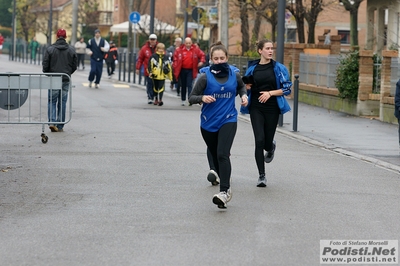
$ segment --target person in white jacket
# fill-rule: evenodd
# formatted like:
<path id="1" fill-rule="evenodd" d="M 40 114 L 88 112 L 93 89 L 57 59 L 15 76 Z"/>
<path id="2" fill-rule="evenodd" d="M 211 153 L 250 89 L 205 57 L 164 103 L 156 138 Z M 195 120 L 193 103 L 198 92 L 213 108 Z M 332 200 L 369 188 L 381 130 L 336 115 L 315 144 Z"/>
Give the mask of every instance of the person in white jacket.
<path id="1" fill-rule="evenodd" d="M 78 70 L 81 63 L 82 66 L 82 69 L 85 69 L 84 62 L 86 52 L 86 48 L 87 46 L 85 42 L 83 37 L 81 37 L 80 40 L 75 43 L 74 47 L 78 57 Z"/>

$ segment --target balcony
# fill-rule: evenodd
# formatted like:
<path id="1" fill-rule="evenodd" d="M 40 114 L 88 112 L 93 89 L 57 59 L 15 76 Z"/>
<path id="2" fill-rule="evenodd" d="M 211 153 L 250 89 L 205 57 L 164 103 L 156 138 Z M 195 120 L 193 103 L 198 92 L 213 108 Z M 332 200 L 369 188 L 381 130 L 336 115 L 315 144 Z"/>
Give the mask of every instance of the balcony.
<path id="1" fill-rule="evenodd" d="M 112 26 L 113 24 L 113 15 L 112 17 L 113 12 L 111 11 L 99 11 L 99 26 Z"/>

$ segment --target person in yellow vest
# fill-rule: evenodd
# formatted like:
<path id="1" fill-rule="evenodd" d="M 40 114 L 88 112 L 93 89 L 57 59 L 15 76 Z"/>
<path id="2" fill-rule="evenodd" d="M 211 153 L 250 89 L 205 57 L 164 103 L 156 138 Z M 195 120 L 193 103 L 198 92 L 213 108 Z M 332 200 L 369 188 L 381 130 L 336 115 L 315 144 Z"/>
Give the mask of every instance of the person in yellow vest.
<path id="1" fill-rule="evenodd" d="M 148 67 L 149 76 L 153 81 L 154 101 L 154 105 L 162 106 L 163 104 L 162 98 L 165 87 L 165 79 L 172 80 L 172 67 L 167 55 L 165 55 L 165 45 L 162 43 L 158 43 L 156 47 L 156 52 L 151 56 L 149 60 Z"/>

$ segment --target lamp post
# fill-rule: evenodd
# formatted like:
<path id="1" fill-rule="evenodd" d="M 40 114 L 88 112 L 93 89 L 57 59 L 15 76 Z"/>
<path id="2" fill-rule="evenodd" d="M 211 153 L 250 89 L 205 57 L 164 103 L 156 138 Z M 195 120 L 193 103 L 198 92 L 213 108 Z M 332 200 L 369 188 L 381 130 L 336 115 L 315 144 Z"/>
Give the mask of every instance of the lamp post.
<path id="1" fill-rule="evenodd" d="M 186 0 L 185 8 L 184 17 L 184 36 L 183 40 L 184 39 L 187 37 L 188 29 L 187 25 L 188 23 L 188 12 L 189 2 L 190 1 Z"/>
<path id="2" fill-rule="evenodd" d="M 53 1 L 51 0 L 50 1 L 49 18 L 48 30 L 49 34 L 48 39 L 48 45 L 51 45 L 52 41 L 52 14 L 53 10 L 52 9 L 53 5 Z"/>
<path id="3" fill-rule="evenodd" d="M 277 61 L 283 64 L 284 62 L 284 49 L 285 19 L 285 11 L 286 1 L 284 0 L 278 0 L 278 23 L 277 30 L 278 28 L 277 35 L 277 42 L 276 57 Z M 279 118 L 278 124 L 281 128 L 283 125 L 283 115 L 280 115 Z"/>
<path id="4" fill-rule="evenodd" d="M 151 34 L 155 33 L 154 30 L 155 13 L 155 0 L 151 0 L 150 3 L 150 30 L 149 34 Z"/>
<path id="5" fill-rule="evenodd" d="M 16 43 L 15 41 L 16 33 L 16 0 L 13 0 L 13 7 L 12 24 L 12 39 L 11 37 L 12 44 L 12 48 L 11 46 L 12 51 L 10 52 L 11 56 L 11 60 L 13 61 L 14 59 Z"/>

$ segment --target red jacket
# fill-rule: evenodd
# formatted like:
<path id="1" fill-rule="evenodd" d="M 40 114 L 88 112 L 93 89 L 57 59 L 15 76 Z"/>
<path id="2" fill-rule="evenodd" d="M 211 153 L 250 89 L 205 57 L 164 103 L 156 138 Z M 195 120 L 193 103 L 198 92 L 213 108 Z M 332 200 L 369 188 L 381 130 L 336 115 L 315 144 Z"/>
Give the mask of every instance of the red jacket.
<path id="1" fill-rule="evenodd" d="M 145 76 L 149 76 L 148 69 L 148 64 L 149 60 L 153 53 L 155 53 L 156 49 L 157 42 L 154 47 L 150 47 L 150 43 L 148 40 L 142 47 L 139 52 L 138 58 L 136 64 L 136 70 L 140 70 L 140 69 L 143 64 L 145 72 Z"/>
<path id="2" fill-rule="evenodd" d="M 182 67 L 183 57 L 185 54 L 186 49 L 185 44 L 182 44 L 181 46 L 176 49 L 173 58 L 173 73 L 176 80 L 178 80 Z M 193 44 L 190 49 L 192 53 L 192 58 L 193 64 L 192 68 L 193 72 L 193 78 L 194 80 L 197 76 L 198 72 L 198 63 L 201 62 L 205 63 L 205 55 L 203 51 L 195 45 Z"/>
<path id="3" fill-rule="evenodd" d="M 0 36 L 0 44 L 1 46 L 4 42 L 4 37 L 2 36 Z"/>

